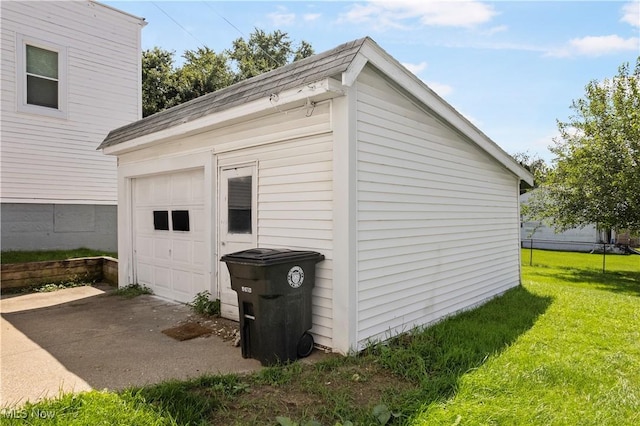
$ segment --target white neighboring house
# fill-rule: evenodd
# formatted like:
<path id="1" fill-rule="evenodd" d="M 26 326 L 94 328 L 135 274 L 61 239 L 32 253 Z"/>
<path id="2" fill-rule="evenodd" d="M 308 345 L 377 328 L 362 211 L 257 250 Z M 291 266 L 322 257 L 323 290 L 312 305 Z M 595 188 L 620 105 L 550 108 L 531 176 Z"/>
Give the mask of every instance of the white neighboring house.
<path id="1" fill-rule="evenodd" d="M 582 228 L 574 228 L 558 233 L 555 232 L 554 228 L 538 221 L 523 221 L 521 224 L 521 239 L 523 248 L 531 248 L 553 250 L 584 252 L 601 249 L 596 245 L 603 242 L 604 233 L 597 230 L 596 225 L 589 225 Z M 535 190 L 524 193 L 520 197 L 520 203 L 525 205 Z"/>
<path id="2" fill-rule="evenodd" d="M 62 249 L 84 247 L 114 251 L 117 247 L 117 166 L 115 158 L 105 156 L 95 148 L 111 129 L 141 119 L 141 32 L 145 20 L 93 1 L 1 1 L 1 17 L 1 250 Z"/>
<path id="3" fill-rule="evenodd" d="M 318 266 L 313 296 L 313 333 L 316 343 L 342 353 L 365 346 L 370 339 L 383 339 L 485 301 L 520 283 L 519 180 L 532 183 L 532 176 L 499 147 L 373 41 L 365 37 L 204 96 L 112 131 L 99 147 L 107 154 L 119 157 L 119 284 L 139 283 L 151 287 L 157 295 L 186 302 L 205 289 L 220 299 L 223 316 L 238 319 L 237 299 L 225 264 L 218 261 L 223 254 L 256 247 L 314 250 L 326 257 Z"/>

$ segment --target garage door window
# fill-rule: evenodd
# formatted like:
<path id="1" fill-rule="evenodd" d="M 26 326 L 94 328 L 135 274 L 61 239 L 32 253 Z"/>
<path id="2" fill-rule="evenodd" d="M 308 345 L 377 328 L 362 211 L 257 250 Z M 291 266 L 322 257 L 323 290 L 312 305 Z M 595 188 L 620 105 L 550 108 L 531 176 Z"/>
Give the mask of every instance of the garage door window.
<path id="1" fill-rule="evenodd" d="M 228 179 L 228 232 L 236 234 L 252 234 L 252 176 L 242 176 Z"/>
<path id="2" fill-rule="evenodd" d="M 168 211 L 154 211 L 153 213 L 154 225 L 154 229 L 157 230 L 169 230 L 169 226 Z"/>
<path id="3" fill-rule="evenodd" d="M 189 222 L 189 214 L 188 210 L 173 210 L 172 213 L 172 223 L 174 231 L 190 231 Z"/>

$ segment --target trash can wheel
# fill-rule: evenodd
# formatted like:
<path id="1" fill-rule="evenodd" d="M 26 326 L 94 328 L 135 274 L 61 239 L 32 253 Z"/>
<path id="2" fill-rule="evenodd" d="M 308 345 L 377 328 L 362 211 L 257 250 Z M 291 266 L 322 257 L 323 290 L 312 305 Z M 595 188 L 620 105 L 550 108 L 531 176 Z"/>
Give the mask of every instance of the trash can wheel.
<path id="1" fill-rule="evenodd" d="M 306 357 L 310 355 L 313 350 L 314 344 L 314 340 L 312 335 L 307 332 L 305 332 L 301 337 L 298 343 L 297 348 L 297 353 L 300 358 Z"/>

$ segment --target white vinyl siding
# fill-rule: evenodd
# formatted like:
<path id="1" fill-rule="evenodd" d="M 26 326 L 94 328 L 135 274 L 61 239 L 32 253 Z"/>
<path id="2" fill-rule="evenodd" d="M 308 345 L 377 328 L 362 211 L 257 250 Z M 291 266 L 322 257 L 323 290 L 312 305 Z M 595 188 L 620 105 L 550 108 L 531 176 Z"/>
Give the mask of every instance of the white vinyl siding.
<path id="1" fill-rule="evenodd" d="M 358 77 L 357 170 L 358 343 L 360 347 L 369 339 L 385 338 L 474 305 L 519 283 L 518 254 L 519 217 L 516 178 L 494 160 L 439 121 L 418 108 L 368 67 Z"/>
<path id="2" fill-rule="evenodd" d="M 95 150 L 110 130 L 140 118 L 140 20 L 96 3 L 82 2 L 1 2 L 2 14 L 1 50 L 2 56 L 2 202 L 38 203 L 117 204 L 117 182 L 116 159 Z M 45 114 L 52 108 L 36 107 L 39 111 L 21 108 L 20 73 L 21 66 L 17 61 L 23 56 L 19 49 L 24 49 L 24 43 L 59 51 L 66 63 L 66 71 L 61 75 L 60 94 L 62 115 Z"/>
<path id="3" fill-rule="evenodd" d="M 325 255 L 325 260 L 317 265 L 315 287 L 313 291 L 313 332 L 316 343 L 332 348 L 332 334 L 333 204 L 333 142 L 330 124 L 330 101 L 317 103 L 312 115 L 307 117 L 305 107 L 278 112 L 195 134 L 171 140 L 118 156 L 123 189 L 127 178 L 196 166 L 195 159 L 214 158 L 216 170 L 256 165 L 257 192 L 257 246 L 267 248 L 285 248 L 316 251 Z M 124 227 L 119 227 L 120 252 L 126 253 L 131 249 L 127 246 L 128 230 Z M 226 266 L 220 262 L 214 235 L 211 241 L 214 264 L 213 269 Z M 214 201 L 212 205 L 212 227 L 217 231 L 219 218 L 218 207 Z M 119 206 L 121 217 L 127 218 L 127 207 L 122 201 Z M 121 282 L 126 282 L 127 276 L 121 257 Z M 211 293 L 215 292 L 213 275 Z M 208 198 L 217 200 L 212 193 Z"/>
<path id="4" fill-rule="evenodd" d="M 315 286 L 313 292 L 313 327 L 316 343 L 331 347 L 332 329 L 332 265 L 333 261 L 332 242 L 332 139 L 330 133 L 225 153 L 219 156 L 218 167 L 257 161 L 257 184 L 258 246 L 265 248 L 285 248 L 297 250 L 311 250 L 319 252 L 325 256 L 325 260 L 317 265 Z"/>

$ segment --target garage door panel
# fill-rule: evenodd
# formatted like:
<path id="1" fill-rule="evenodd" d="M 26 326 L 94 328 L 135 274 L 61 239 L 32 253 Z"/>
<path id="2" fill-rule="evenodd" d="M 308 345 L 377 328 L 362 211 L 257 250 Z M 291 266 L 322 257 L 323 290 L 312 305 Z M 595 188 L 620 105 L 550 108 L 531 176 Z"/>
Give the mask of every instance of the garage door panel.
<path id="1" fill-rule="evenodd" d="M 203 267 L 205 263 L 205 259 L 206 247 L 204 242 L 197 241 L 193 243 L 194 251 L 192 259 L 193 261 L 193 265 L 200 266 L 198 267 Z"/>
<path id="2" fill-rule="evenodd" d="M 152 285 L 155 286 L 167 289 L 171 289 L 171 281 L 170 283 L 171 275 L 171 269 L 162 267 L 154 266 L 153 271 L 153 280 Z"/>
<path id="3" fill-rule="evenodd" d="M 193 245 L 192 241 L 184 240 L 172 240 L 173 246 L 171 251 L 172 257 L 172 262 L 180 263 L 188 265 L 192 264 L 192 245 Z"/>
<path id="4" fill-rule="evenodd" d="M 162 238 L 155 238 L 153 242 L 153 258 L 162 261 L 168 261 L 171 259 L 170 255 L 171 241 L 164 237 Z"/>
<path id="5" fill-rule="evenodd" d="M 191 302 L 198 292 L 208 290 L 210 286 L 208 279 L 209 274 L 205 274 L 207 247 L 205 240 L 204 181 L 204 173 L 201 169 L 162 175 L 152 176 L 135 179 L 133 200 L 134 210 L 134 228 L 135 259 L 134 263 L 138 282 L 148 286 L 158 295 L 182 302 Z M 169 230 L 154 230 L 153 214 L 156 210 L 167 211 L 169 216 Z M 177 222 L 174 229 L 171 211 L 186 210 L 189 216 L 189 230 L 180 230 Z"/>
<path id="6" fill-rule="evenodd" d="M 137 278 L 138 284 L 146 286 L 150 286 L 153 280 L 153 269 L 152 265 L 146 264 L 139 261 L 137 268 Z"/>
<path id="7" fill-rule="evenodd" d="M 139 258 L 144 257 L 149 258 L 153 256 L 153 239 L 149 237 L 138 236 L 136 243 L 136 253 Z"/>

